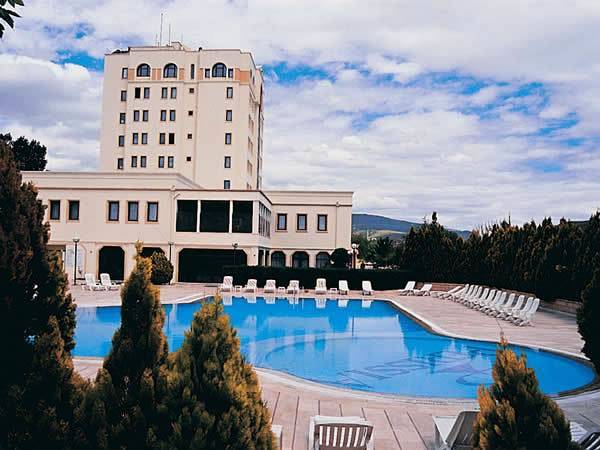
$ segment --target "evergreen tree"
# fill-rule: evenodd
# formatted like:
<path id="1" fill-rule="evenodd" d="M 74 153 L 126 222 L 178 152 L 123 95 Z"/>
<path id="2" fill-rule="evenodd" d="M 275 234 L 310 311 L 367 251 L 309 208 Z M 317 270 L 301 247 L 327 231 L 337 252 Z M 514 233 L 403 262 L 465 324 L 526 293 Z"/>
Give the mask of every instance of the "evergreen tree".
<path id="1" fill-rule="evenodd" d="M 332 253 L 330 258 L 332 263 L 333 267 L 338 268 L 347 268 L 351 261 L 351 258 L 348 252 L 345 248 L 336 248 Z"/>
<path id="2" fill-rule="evenodd" d="M 214 301 L 204 303 L 201 309 L 194 317 L 191 328 L 187 333 L 183 345 L 170 359 L 168 391 L 165 409 L 169 411 L 172 430 L 168 438 L 163 444 L 163 448 L 218 450 L 222 449 L 267 450 L 275 448 L 268 410 L 262 400 L 258 380 L 251 366 L 245 360 L 240 352 L 240 343 L 224 312 L 221 300 L 218 296 Z"/>
<path id="3" fill-rule="evenodd" d="M 597 325 L 600 317 L 600 264 L 597 264 L 597 268 L 590 282 L 582 294 L 582 304 L 577 313 L 577 319 L 579 332 L 585 342 L 582 351 L 591 360 L 595 367 L 597 372 L 600 372 L 600 327 Z"/>
<path id="4" fill-rule="evenodd" d="M 481 386 L 478 393 L 478 399 L 480 410 L 474 427 L 473 440 L 473 448 L 484 450 L 504 450 L 508 449 L 519 450 L 562 450 L 579 447 L 571 442 L 569 424 L 559 406 L 541 392 L 533 369 L 527 367 L 525 355 L 518 357 L 508 347 L 507 342 L 503 340 L 496 353 L 496 360 L 492 372 L 494 383 L 488 388 Z"/>
<path id="5" fill-rule="evenodd" d="M 152 271 L 151 280 L 153 284 L 157 285 L 164 284 L 168 284 L 171 280 L 173 276 L 174 269 L 173 265 L 167 258 L 163 252 L 155 252 L 151 255 Z"/>
<path id="6" fill-rule="evenodd" d="M 32 139 L 31 141 L 22 136 L 13 141 L 10 133 L 5 134 L 0 134 L 0 140 L 4 141 L 12 150 L 18 169 L 22 171 L 42 171 L 45 169 L 47 162 L 46 158 L 47 148 L 38 141 Z"/>
<path id="7" fill-rule="evenodd" d="M 14 29 L 14 17 L 21 17 L 16 11 L 16 6 L 24 6 L 23 0 L 0 0 L 0 38 L 2 38 L 5 29 L 5 25 L 2 22 Z M 7 2 L 11 9 L 6 7 Z"/>

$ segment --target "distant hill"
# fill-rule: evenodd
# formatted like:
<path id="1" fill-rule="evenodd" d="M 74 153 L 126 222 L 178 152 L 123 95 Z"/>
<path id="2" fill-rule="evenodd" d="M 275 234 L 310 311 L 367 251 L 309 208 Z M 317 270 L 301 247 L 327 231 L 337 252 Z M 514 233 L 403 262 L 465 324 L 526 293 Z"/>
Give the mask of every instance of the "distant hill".
<path id="1" fill-rule="evenodd" d="M 381 237 L 388 236 L 392 239 L 401 239 L 403 235 L 409 232 L 412 227 L 419 228 L 423 223 L 418 223 L 395 219 L 377 215 L 365 214 L 352 214 L 352 228 L 353 232 L 364 232 L 369 231 L 369 235 L 373 237 Z M 449 229 L 465 239 L 469 237 L 471 231 L 463 230 L 457 230 Z"/>

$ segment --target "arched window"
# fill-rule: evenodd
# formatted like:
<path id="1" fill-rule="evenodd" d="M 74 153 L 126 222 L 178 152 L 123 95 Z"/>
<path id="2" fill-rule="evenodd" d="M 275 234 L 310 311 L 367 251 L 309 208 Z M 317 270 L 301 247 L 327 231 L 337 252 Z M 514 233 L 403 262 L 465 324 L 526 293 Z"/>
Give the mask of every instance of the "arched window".
<path id="1" fill-rule="evenodd" d="M 150 75 L 150 66 L 147 64 L 143 63 L 138 66 L 136 72 L 137 77 L 149 77 Z"/>
<path id="2" fill-rule="evenodd" d="M 225 78 L 227 73 L 227 69 L 225 65 L 222 63 L 217 63 L 213 66 L 212 71 L 212 77 L 220 77 Z"/>
<path id="3" fill-rule="evenodd" d="M 271 266 L 274 267 L 285 267 L 285 255 L 282 251 L 277 251 L 272 253 L 271 258 Z"/>
<path id="4" fill-rule="evenodd" d="M 307 253 L 302 251 L 297 251 L 299 252 L 295 252 L 292 256 L 292 267 L 297 268 L 308 268 L 309 266 L 309 257 Z"/>
<path id="5" fill-rule="evenodd" d="M 177 78 L 177 67 L 174 63 L 169 63 L 164 67 L 163 76 L 165 78 Z"/>
<path id="6" fill-rule="evenodd" d="M 329 266 L 330 264 L 330 255 L 326 252 L 321 252 L 317 254 L 316 259 L 316 267 L 319 268 L 324 268 Z"/>

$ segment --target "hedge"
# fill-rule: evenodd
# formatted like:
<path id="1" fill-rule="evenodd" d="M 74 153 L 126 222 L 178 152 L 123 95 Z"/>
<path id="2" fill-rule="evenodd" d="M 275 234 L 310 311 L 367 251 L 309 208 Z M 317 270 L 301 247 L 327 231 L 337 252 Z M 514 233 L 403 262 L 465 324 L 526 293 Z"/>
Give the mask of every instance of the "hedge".
<path id="1" fill-rule="evenodd" d="M 275 279 L 277 286 L 288 286 L 290 280 L 299 280 L 301 287 L 305 288 L 314 289 L 317 278 L 326 278 L 328 287 L 338 287 L 339 280 L 347 280 L 349 285 L 350 289 L 357 290 L 361 289 L 363 280 L 370 280 L 374 290 L 402 289 L 408 281 L 420 279 L 414 272 L 406 270 L 369 269 L 309 268 L 271 267 L 259 266 L 223 266 L 223 276 L 228 275 L 233 276 L 234 285 L 245 285 L 248 279 L 256 279 L 259 287 L 263 287 L 267 279 Z"/>

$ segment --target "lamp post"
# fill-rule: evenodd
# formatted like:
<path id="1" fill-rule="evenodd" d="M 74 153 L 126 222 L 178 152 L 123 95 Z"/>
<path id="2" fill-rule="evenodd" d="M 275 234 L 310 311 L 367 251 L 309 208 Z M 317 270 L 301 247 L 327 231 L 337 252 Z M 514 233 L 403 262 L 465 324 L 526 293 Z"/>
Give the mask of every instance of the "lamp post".
<path id="1" fill-rule="evenodd" d="M 79 237 L 75 237 L 72 239 L 74 243 L 74 258 L 73 279 L 73 285 L 76 285 L 77 277 L 77 262 L 78 248 L 78 244 L 80 240 Z"/>
<path id="2" fill-rule="evenodd" d="M 233 250 L 233 264 L 235 267 L 236 263 L 236 251 L 239 245 L 238 243 L 234 243 L 232 244 Z"/>
<path id="3" fill-rule="evenodd" d="M 352 263 L 353 269 L 356 269 L 356 256 L 358 252 L 358 244 L 354 243 L 351 245 L 352 249 Z"/>
<path id="4" fill-rule="evenodd" d="M 172 256 L 172 247 L 174 244 L 174 242 L 170 241 L 168 242 L 169 248 L 169 262 L 171 262 Z"/>

